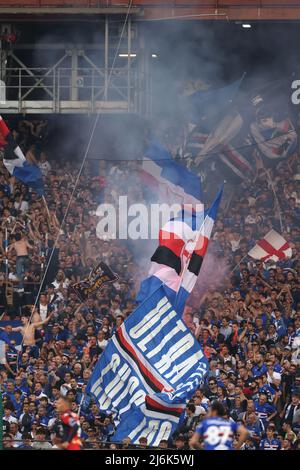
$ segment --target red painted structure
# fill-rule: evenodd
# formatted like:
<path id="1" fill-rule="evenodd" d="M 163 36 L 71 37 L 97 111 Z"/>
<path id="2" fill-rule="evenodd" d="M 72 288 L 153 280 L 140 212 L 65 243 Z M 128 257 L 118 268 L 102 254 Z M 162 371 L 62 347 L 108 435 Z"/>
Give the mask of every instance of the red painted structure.
<path id="1" fill-rule="evenodd" d="M 204 20 L 218 19 L 237 20 L 300 20 L 300 0 L 133 0 L 133 7 L 135 7 L 136 13 L 146 19 L 183 17 L 195 15 Z M 8 16 L 19 14 L 25 15 L 44 14 L 91 14 L 104 13 L 106 9 L 120 9 L 128 7 L 128 0 L 21 0 L 0 0 L 0 19 Z"/>

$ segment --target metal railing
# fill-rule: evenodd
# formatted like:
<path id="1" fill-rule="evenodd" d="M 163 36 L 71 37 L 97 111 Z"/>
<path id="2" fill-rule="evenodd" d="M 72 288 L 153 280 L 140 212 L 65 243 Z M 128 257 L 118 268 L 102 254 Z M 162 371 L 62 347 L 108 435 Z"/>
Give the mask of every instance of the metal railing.
<path id="1" fill-rule="evenodd" d="M 50 439 L 45 439 L 42 441 L 33 438 L 29 439 L 14 439 L 13 437 L 9 439 L 4 435 L 2 441 L 2 448 L 0 442 L 0 449 L 4 449 L 9 448 L 15 450 L 59 450 L 52 442 Z M 161 450 L 157 447 L 149 446 L 142 446 L 138 444 L 132 444 L 126 445 L 120 442 L 119 443 L 104 441 L 98 438 L 92 438 L 94 439 L 89 441 L 83 440 L 82 443 L 82 450 L 108 450 L 112 449 L 112 446 L 116 446 L 118 450 L 152 450 Z M 25 444 L 31 446 L 34 444 L 42 444 L 44 443 L 49 443 L 52 447 L 43 448 L 38 446 L 26 449 L 22 447 L 15 447 L 15 445 L 21 446 Z M 164 450 L 174 450 L 174 448 L 164 448 Z M 10 447 L 6 446 L 10 445 Z"/>
<path id="2" fill-rule="evenodd" d="M 47 68 L 6 68 L 6 101 L 0 108 L 10 107 L 17 102 L 20 112 L 25 102 L 37 103 L 42 107 L 46 105 L 51 107 L 54 112 L 60 112 L 63 106 L 73 108 L 86 108 L 92 112 L 99 110 L 100 103 L 107 102 L 107 108 L 117 109 L 119 105 L 125 111 L 131 112 L 136 110 L 136 102 L 135 91 L 137 79 L 135 69 L 129 70 L 125 67 L 121 68 L 98 68 L 94 67 L 82 67 L 75 69 L 63 67 Z"/>

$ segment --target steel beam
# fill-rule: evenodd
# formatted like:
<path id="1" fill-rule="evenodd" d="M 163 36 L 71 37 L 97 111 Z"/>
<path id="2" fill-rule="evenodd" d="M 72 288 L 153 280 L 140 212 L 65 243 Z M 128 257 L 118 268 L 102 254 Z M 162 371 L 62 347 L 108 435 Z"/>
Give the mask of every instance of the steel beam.
<path id="1" fill-rule="evenodd" d="M 23 101 L 20 105 L 19 101 L 7 101 L 4 106 L 2 103 L 0 106 L 0 112 L 10 114 L 26 113 L 35 114 L 48 114 L 53 113 L 53 101 L 38 101 Z M 105 114 L 110 113 L 128 113 L 128 108 L 127 101 L 94 101 L 94 113 L 101 113 Z M 64 100 L 59 102 L 59 112 L 64 114 L 91 113 L 91 101 L 66 101 Z"/>
<path id="2" fill-rule="evenodd" d="M 127 4 L 124 6 L 119 6 L 85 7 L 17 7 L 0 7 L 0 14 L 3 15 L 69 15 L 101 15 L 106 14 L 115 15 L 122 15 L 127 14 L 128 8 Z M 141 12 L 141 6 L 132 6 L 130 10 L 130 14 L 133 15 Z"/>

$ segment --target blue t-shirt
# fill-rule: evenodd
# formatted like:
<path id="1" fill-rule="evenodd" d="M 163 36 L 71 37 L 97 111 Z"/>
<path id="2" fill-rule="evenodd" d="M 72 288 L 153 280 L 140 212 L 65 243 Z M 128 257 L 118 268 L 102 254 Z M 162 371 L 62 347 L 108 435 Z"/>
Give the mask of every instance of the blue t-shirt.
<path id="1" fill-rule="evenodd" d="M 271 439 L 266 438 L 262 440 L 260 444 L 260 450 L 280 450 L 281 448 L 281 444 L 280 440 L 275 438 Z"/>
<path id="2" fill-rule="evenodd" d="M 205 450 L 231 450 L 235 433 L 237 432 L 238 425 L 236 423 L 220 417 L 216 417 L 212 418 L 208 418 L 204 419 L 196 429 L 196 431 L 199 435 L 203 437 Z"/>
<path id="3" fill-rule="evenodd" d="M 255 401 L 255 409 L 257 417 L 261 420 L 264 426 L 266 426 L 267 422 L 267 418 L 276 411 L 276 410 L 275 406 L 268 403 L 263 404 L 265 405 L 260 405 L 258 401 Z"/>
<path id="4" fill-rule="evenodd" d="M 263 364 L 260 368 L 258 365 L 255 365 L 252 369 L 252 373 L 254 378 L 260 377 L 261 376 L 267 374 L 268 370 L 268 369 L 266 365 L 267 364 Z"/>

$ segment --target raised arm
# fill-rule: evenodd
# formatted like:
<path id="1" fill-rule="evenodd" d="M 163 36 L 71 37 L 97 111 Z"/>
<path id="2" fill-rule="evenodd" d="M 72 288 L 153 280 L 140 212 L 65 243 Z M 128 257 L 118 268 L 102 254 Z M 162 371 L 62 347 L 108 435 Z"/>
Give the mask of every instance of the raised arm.
<path id="1" fill-rule="evenodd" d="M 53 312 L 51 312 L 47 318 L 45 320 L 37 322 L 32 323 L 32 324 L 34 327 L 35 328 L 39 328 L 39 327 L 44 325 L 48 323 L 53 315 Z"/>
<path id="2" fill-rule="evenodd" d="M 21 326 L 17 327 L 13 327 L 11 331 L 16 332 L 21 332 L 23 329 L 23 327 Z"/>

